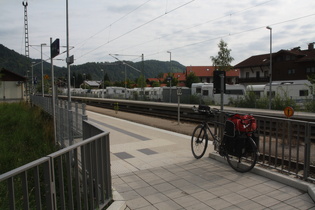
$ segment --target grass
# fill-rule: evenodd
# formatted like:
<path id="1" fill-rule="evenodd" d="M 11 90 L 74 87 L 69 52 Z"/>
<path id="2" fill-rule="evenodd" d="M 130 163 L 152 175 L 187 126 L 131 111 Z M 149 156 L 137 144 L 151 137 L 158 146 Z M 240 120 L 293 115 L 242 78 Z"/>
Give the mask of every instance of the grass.
<path id="1" fill-rule="evenodd" d="M 0 174 L 4 173 L 18 167 L 56 151 L 54 144 L 53 131 L 53 121 L 51 117 L 36 107 L 32 107 L 28 104 L 24 103 L 4 103 L 0 105 Z"/>

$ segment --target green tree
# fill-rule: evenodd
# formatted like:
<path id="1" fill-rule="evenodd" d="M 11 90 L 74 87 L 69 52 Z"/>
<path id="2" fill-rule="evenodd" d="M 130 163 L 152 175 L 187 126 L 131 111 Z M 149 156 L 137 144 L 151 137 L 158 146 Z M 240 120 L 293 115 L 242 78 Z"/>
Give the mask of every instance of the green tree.
<path id="1" fill-rule="evenodd" d="M 110 81 L 110 79 L 107 73 L 105 73 L 103 80 L 106 81 Z"/>
<path id="2" fill-rule="evenodd" d="M 152 87 L 160 87 L 160 82 L 156 81 L 155 80 L 152 84 Z"/>
<path id="3" fill-rule="evenodd" d="M 141 75 L 137 80 L 136 84 L 137 82 L 137 87 L 142 87 L 140 88 L 146 87 L 146 83 L 143 75 Z"/>
<path id="4" fill-rule="evenodd" d="M 191 72 L 186 78 L 186 87 L 192 88 L 191 87 L 192 83 L 198 83 L 200 82 L 200 78 L 196 76 L 194 72 Z"/>
<path id="5" fill-rule="evenodd" d="M 111 86 L 112 86 L 112 83 L 109 81 L 105 81 L 104 84 L 104 88 Z"/>
<path id="6" fill-rule="evenodd" d="M 167 84 L 168 87 L 170 87 L 170 85 L 175 86 L 177 86 L 178 82 L 178 79 L 174 77 L 174 74 L 170 72 L 169 72 L 167 77 L 164 79 L 163 83 Z M 170 84 L 170 80 L 167 78 L 171 77 L 172 79 L 171 78 L 171 82 Z"/>
<path id="7" fill-rule="evenodd" d="M 211 61 L 212 59 L 213 67 L 214 65 L 216 69 L 222 71 L 227 71 L 231 69 L 231 65 L 230 64 L 234 59 L 230 54 L 231 51 L 232 50 L 227 48 L 227 43 L 225 43 L 221 38 L 219 45 L 218 43 L 219 51 L 217 56 L 210 56 Z"/>

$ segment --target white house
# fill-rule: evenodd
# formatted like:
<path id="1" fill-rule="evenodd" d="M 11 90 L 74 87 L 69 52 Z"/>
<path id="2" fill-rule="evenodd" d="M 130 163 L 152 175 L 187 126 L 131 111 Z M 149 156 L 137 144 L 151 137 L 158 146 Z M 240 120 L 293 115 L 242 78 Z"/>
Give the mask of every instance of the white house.
<path id="1" fill-rule="evenodd" d="M 1 69 L 0 70 L 0 101 L 19 101 L 24 100 L 26 99 L 25 86 L 26 78 L 22 76 L 10 71 L 3 68 Z"/>

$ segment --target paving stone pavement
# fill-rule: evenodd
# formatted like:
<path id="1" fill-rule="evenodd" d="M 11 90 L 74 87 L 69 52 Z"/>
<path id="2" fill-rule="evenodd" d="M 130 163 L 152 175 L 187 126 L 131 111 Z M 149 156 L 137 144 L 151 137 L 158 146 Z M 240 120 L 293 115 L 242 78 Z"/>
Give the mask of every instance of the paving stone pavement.
<path id="1" fill-rule="evenodd" d="M 164 166 L 128 173 L 116 175 L 112 177 L 114 187 L 126 201 L 127 209 L 201 209 L 287 209 L 315 209 L 314 202 L 307 193 L 258 175 L 251 173 L 236 173 L 227 165 L 208 158 L 202 158 L 202 159 Z"/>
<path id="2" fill-rule="evenodd" d="M 110 131 L 112 178 L 113 186 L 125 203 L 120 209 L 159 209 L 163 210 L 174 209 L 269 209 L 315 209 L 315 205 L 310 195 L 305 191 L 292 187 L 285 182 L 280 182 L 251 172 L 247 173 L 240 173 L 236 172 L 226 164 L 226 160 L 222 162 L 205 156 L 198 160 L 194 159 L 190 150 L 190 136 L 163 130 L 123 120 L 92 112 L 88 112 L 89 119 Z M 188 125 L 175 127 L 174 123 L 166 121 L 160 122 L 155 118 L 147 118 L 148 124 L 160 123 L 173 129 L 190 129 Z M 207 154 L 213 154 L 212 144 L 208 146 Z M 137 120 L 146 120 L 142 117 L 137 117 Z M 123 113 L 124 118 L 129 114 Z M 129 117 L 134 119 L 136 116 Z"/>

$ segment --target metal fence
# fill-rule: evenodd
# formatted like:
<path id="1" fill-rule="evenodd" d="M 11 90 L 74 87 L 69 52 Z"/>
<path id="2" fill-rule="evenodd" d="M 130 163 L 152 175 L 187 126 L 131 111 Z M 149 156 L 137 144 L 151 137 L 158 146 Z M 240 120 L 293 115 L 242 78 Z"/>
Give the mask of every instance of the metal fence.
<path id="1" fill-rule="evenodd" d="M 86 119 L 85 111 L 79 114 L 79 105 L 75 105 L 70 111 L 61 101 L 58 106 L 59 111 L 56 111 L 57 125 L 60 126 L 57 132 L 65 132 L 60 134 L 61 142 L 62 146 L 66 144 L 67 134 L 70 130 L 83 140 L 44 157 L 8 172 L 0 175 L 0 209 L 102 209 L 111 203 L 113 199 L 112 193 L 110 163 L 110 150 L 109 133 L 99 128 L 94 124 Z M 33 97 L 31 101 L 52 115 L 52 100 L 48 98 L 43 98 Z M 70 122 L 66 120 L 72 117 L 74 120 Z M 70 125 L 66 128 L 61 128 L 67 124 Z M 84 105 L 81 110 L 85 110 Z"/>
<path id="2" fill-rule="evenodd" d="M 82 140 L 82 120 L 87 119 L 85 105 L 86 104 L 72 103 L 69 105 L 68 101 L 56 99 L 56 103 L 55 118 L 56 128 L 55 139 L 57 143 L 64 147 L 71 145 L 75 142 Z M 31 96 L 31 100 L 32 104 L 40 107 L 49 114 L 53 116 L 52 98 L 37 96 Z"/>
<path id="3" fill-rule="evenodd" d="M 257 122 L 259 138 L 259 147 L 260 157 L 259 162 L 261 165 L 276 169 L 284 173 L 288 173 L 305 180 L 314 182 L 315 180 L 315 123 L 311 122 L 289 119 L 277 118 L 262 116 L 255 116 Z"/>
<path id="4" fill-rule="evenodd" d="M 303 121 L 290 119 L 270 117 L 257 115 L 254 116 L 257 122 L 257 133 L 259 137 L 259 142 L 258 147 L 260 155 L 258 160 L 258 164 L 269 169 L 275 169 L 280 172 L 311 182 L 315 182 L 315 123 L 313 122 Z M 220 122 L 225 122 L 227 115 L 221 114 L 226 117 L 216 116 L 215 121 Z M 216 133 L 220 133 L 220 126 L 213 124 Z M 220 134 L 222 139 L 223 132 L 221 132 Z"/>

